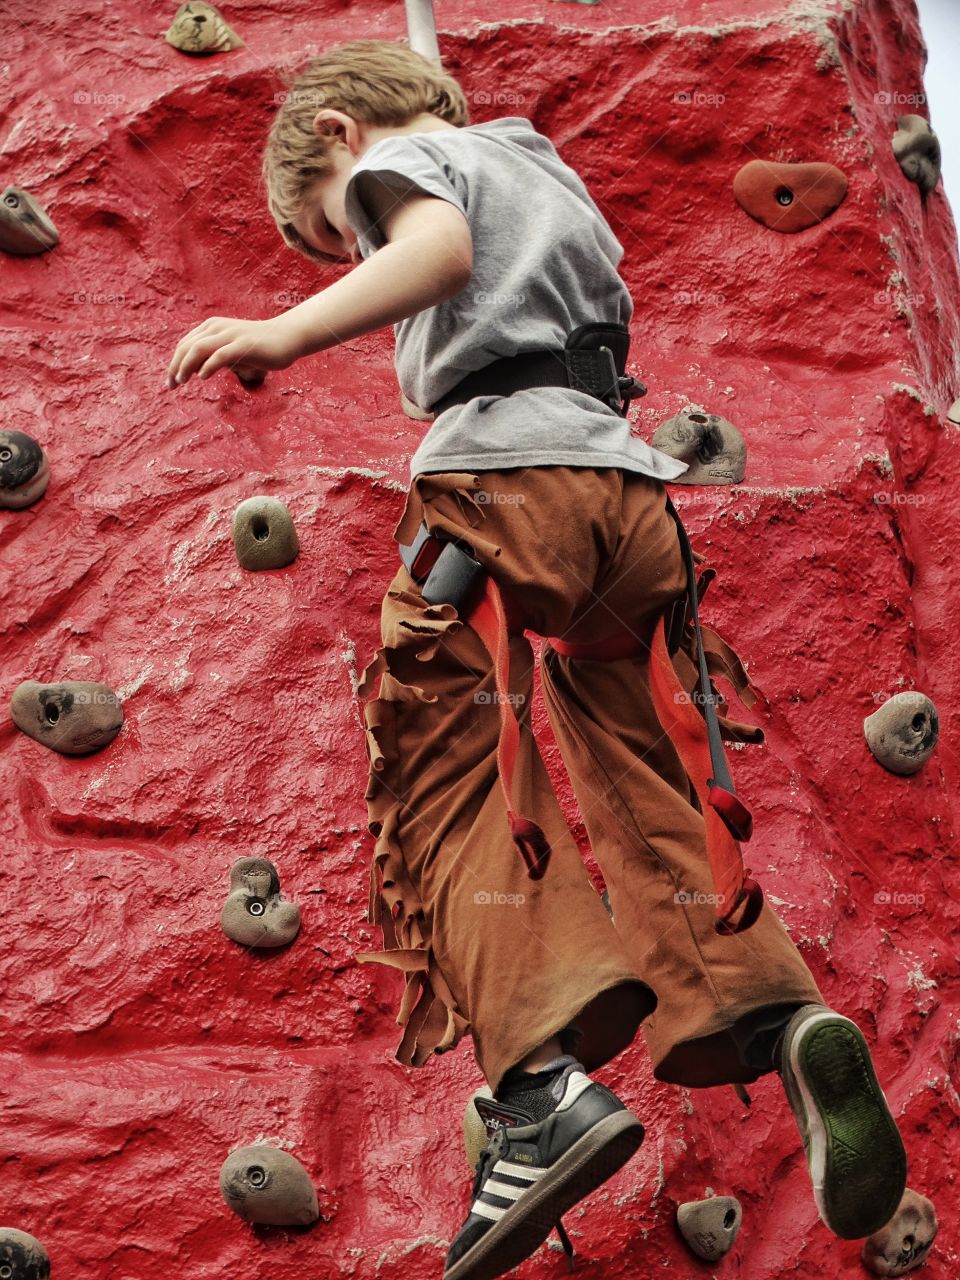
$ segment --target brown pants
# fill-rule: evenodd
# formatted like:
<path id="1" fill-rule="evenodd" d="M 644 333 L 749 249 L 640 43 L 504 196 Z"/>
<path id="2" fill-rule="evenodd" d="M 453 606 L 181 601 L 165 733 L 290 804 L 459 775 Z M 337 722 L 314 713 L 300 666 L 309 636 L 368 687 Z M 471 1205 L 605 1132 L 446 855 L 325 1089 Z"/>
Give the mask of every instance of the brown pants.
<path id="1" fill-rule="evenodd" d="M 541 683 L 549 718 L 608 891 L 613 920 L 593 886 L 558 804 L 529 725 L 535 655 L 525 634 L 512 636 L 510 696 L 521 715 L 521 743 L 514 784 L 516 808 L 541 825 L 554 851 L 543 879 L 531 880 L 510 835 L 496 764 L 499 711 L 491 661 L 479 638 L 449 604 L 428 605 L 402 563 L 382 603 L 382 644 L 360 678 L 370 768 L 366 796 L 373 849 L 368 920 L 382 927 L 385 950 L 357 956 L 400 968 L 407 976 L 397 1022 L 405 1028 L 397 1060 L 418 1067 L 471 1032 L 479 1066 L 492 1090 L 508 1068 L 573 1021 L 581 1036 L 574 1050 L 589 1072 L 630 1045 L 642 1023 L 656 1078 L 689 1086 L 753 1081 L 768 1068 L 749 1065 L 742 1048 L 779 1006 L 824 1000 L 780 920 L 766 904 L 754 926 L 735 936 L 716 933 L 702 812 L 676 751 L 654 712 L 644 659 L 585 660 L 566 657 L 542 644 Z M 415 478 L 394 538 L 410 544 L 422 522 L 468 540 L 478 561 L 522 603 L 526 630 L 575 642 L 600 639 L 625 624 L 648 644 L 659 614 L 686 588 L 676 526 L 666 509 L 663 483 L 623 470 L 552 466 L 471 473 L 426 473 Z"/>

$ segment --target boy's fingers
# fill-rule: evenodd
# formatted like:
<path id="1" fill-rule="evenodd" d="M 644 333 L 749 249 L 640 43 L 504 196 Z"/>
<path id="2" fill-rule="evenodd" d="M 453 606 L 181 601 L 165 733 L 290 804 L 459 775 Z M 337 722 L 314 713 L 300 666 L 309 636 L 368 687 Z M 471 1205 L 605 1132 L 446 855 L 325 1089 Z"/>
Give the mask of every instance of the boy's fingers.
<path id="1" fill-rule="evenodd" d="M 239 341 L 234 341 L 214 351 L 198 370 L 199 379 L 205 379 L 221 368 L 241 362 L 244 356 L 249 353 L 249 346 Z"/>

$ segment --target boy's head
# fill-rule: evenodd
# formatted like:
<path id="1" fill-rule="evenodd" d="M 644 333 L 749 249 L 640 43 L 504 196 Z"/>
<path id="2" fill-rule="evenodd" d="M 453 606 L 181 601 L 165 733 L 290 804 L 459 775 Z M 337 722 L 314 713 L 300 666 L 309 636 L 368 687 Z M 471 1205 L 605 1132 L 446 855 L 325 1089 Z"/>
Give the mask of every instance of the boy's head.
<path id="1" fill-rule="evenodd" d="M 368 126 L 380 130 L 399 129 L 426 113 L 453 125 L 463 126 L 469 119 L 465 95 L 455 79 L 427 58 L 402 45 L 386 41 L 360 40 L 339 45 L 309 62 L 290 83 L 271 128 L 263 158 L 263 173 L 270 210 L 286 243 L 312 259 L 325 262 L 343 259 L 343 253 L 325 253 L 317 247 L 329 233 L 331 245 L 348 232 L 343 213 L 343 197 L 350 170 L 364 148 L 362 136 Z"/>

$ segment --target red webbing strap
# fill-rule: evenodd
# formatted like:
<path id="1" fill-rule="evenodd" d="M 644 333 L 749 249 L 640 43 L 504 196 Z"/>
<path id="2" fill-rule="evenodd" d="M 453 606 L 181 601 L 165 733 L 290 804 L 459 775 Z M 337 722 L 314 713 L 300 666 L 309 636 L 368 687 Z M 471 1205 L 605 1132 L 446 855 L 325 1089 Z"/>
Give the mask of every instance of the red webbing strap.
<path id="1" fill-rule="evenodd" d="M 490 654 L 494 669 L 501 723 L 497 751 L 498 774 L 504 791 L 511 834 L 526 864 L 529 878 L 540 879 L 546 871 L 551 852 L 546 836 L 538 824 L 518 814 L 512 807 L 513 774 L 519 745 L 519 725 L 509 696 L 509 630 L 503 599 L 491 574 L 484 575 L 484 591 L 466 616 L 466 620 L 475 631 Z"/>
<path id="2" fill-rule="evenodd" d="M 706 848 L 717 898 L 715 928 L 720 933 L 738 933 L 750 927 L 758 917 L 763 903 L 763 890 L 744 868 L 740 847 L 716 807 L 719 797 L 706 781 L 713 776 L 709 740 L 704 719 L 682 686 L 667 651 L 663 614 L 654 631 L 650 657 L 650 686 L 658 718 L 669 735 L 696 790 L 705 822 Z M 743 907 L 739 920 L 734 921 L 735 913 Z"/>

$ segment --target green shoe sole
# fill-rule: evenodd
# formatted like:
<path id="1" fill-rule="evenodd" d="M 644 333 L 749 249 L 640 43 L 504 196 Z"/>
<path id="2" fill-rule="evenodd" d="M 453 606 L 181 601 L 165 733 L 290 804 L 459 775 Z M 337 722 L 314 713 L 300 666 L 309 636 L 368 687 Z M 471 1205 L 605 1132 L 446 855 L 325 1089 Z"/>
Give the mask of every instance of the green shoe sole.
<path id="1" fill-rule="evenodd" d="M 796 1014 L 786 1029 L 782 1049 L 782 1078 L 804 1142 L 817 1207 L 822 1220 L 839 1238 L 858 1239 L 871 1235 L 885 1225 L 895 1214 L 906 1186 L 907 1162 L 902 1140 L 875 1074 L 866 1042 L 856 1023 L 822 1006 L 807 1006 Z"/>

